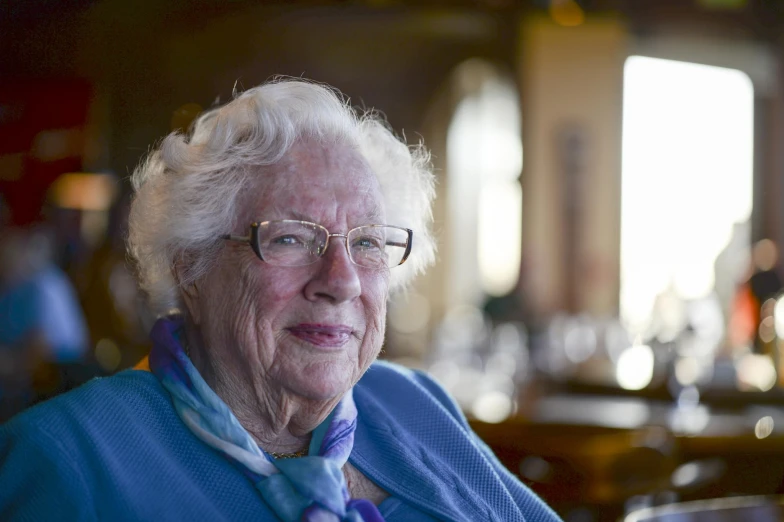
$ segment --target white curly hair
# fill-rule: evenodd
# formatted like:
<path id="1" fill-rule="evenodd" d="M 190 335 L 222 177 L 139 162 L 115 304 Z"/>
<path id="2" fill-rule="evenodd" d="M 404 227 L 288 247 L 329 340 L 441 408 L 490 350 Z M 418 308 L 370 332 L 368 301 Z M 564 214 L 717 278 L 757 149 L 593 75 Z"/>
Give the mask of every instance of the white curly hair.
<path id="1" fill-rule="evenodd" d="M 131 178 L 135 194 L 130 211 L 128 249 L 135 263 L 140 286 L 147 296 L 152 310 L 157 316 L 177 311 L 183 312 L 179 288 L 196 281 L 211 269 L 225 243 L 218 237 L 233 229 L 240 214 L 240 194 L 266 170 L 252 167 L 273 165 L 280 161 L 298 138 L 314 139 L 324 144 L 347 144 L 362 154 L 378 178 L 384 199 L 388 223 L 414 229 L 413 249 L 407 262 L 391 271 L 391 290 L 404 288 L 411 279 L 435 260 L 435 242 L 431 233 L 434 178 L 428 152 L 422 144 L 408 146 L 393 134 L 378 113 L 372 111 L 357 113 L 344 96 L 332 88 L 300 79 L 278 79 L 238 94 L 229 103 L 205 113 L 196 120 L 189 135 L 175 132 L 165 137 L 135 170 Z"/>

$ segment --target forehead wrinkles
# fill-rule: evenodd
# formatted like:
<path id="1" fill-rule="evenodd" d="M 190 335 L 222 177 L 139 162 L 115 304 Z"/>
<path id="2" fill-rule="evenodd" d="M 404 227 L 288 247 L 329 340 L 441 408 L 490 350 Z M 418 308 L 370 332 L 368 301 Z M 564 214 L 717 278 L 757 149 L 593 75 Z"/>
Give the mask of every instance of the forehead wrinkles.
<path id="1" fill-rule="evenodd" d="M 377 178 L 362 155 L 347 145 L 339 145 L 327 146 L 305 141 L 296 143 L 280 162 L 271 166 L 263 167 L 252 184 L 244 206 L 250 214 L 246 217 L 252 220 L 260 219 L 259 210 L 263 213 L 272 212 L 290 213 L 292 209 L 285 207 L 290 202 L 278 201 L 281 194 L 292 196 L 308 205 L 311 201 L 319 205 L 329 202 L 337 204 L 340 209 L 346 201 L 339 201 L 341 194 L 347 194 L 363 208 L 363 213 L 374 219 L 383 219 L 385 214 L 383 198 Z M 314 187 L 321 190 L 311 191 L 307 189 Z M 298 210 L 307 212 L 307 207 Z M 347 190 L 339 190 L 342 186 Z"/>
<path id="2" fill-rule="evenodd" d="M 321 186 L 329 185 L 338 176 L 345 182 L 349 183 L 352 189 L 361 189 L 369 191 L 375 182 L 375 177 L 369 165 L 361 154 L 348 145 L 338 144 L 331 146 L 323 145 L 309 141 L 303 141 L 295 144 L 280 165 L 279 173 L 288 178 L 307 178 L 307 182 Z"/>

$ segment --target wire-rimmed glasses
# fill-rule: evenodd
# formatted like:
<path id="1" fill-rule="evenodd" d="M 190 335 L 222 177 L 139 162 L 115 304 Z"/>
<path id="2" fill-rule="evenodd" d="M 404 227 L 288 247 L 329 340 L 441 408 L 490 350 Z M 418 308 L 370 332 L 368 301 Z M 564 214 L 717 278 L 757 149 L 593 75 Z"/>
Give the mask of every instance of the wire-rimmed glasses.
<path id="1" fill-rule="evenodd" d="M 356 265 L 372 269 L 382 269 L 395 267 L 405 262 L 411 251 L 413 231 L 409 229 L 395 226 L 371 224 L 353 228 L 345 234 L 331 234 L 325 227 L 311 222 L 296 220 L 276 220 L 251 223 L 249 236 L 239 236 L 228 234 L 219 236 L 223 239 L 248 243 L 261 260 L 271 265 L 295 267 L 308 265 L 314 263 L 325 254 L 333 237 L 342 238 L 350 259 Z"/>

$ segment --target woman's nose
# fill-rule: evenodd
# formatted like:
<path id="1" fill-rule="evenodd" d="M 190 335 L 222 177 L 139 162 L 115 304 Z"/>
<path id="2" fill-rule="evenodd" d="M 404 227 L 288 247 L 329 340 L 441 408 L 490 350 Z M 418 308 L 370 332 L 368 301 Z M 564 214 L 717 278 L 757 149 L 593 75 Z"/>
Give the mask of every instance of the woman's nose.
<path id="1" fill-rule="evenodd" d="M 326 298 L 336 302 L 349 301 L 361 295 L 361 283 L 359 275 L 360 267 L 354 264 L 349 256 L 345 237 L 333 237 L 319 262 L 319 268 L 306 287 L 306 294 L 309 299 Z"/>

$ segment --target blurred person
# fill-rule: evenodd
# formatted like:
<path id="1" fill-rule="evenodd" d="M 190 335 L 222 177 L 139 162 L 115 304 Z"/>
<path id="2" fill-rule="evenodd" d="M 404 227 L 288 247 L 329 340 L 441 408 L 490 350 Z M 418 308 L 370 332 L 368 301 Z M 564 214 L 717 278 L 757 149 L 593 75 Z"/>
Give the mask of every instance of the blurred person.
<path id="1" fill-rule="evenodd" d="M 0 358 L 1 383 L 0 389 L 3 405 L 0 412 L 0 420 L 4 420 L 31 402 L 45 399 L 72 388 L 86 380 L 83 366 L 87 343 L 87 331 L 82 312 L 73 286 L 68 278 L 51 260 L 50 238 L 42 228 L 26 229 L 6 227 L 0 234 Z"/>
<path id="2" fill-rule="evenodd" d="M 401 521 L 450 520 L 557 520 L 556 514 L 502 466 L 472 431 L 455 402 L 426 374 L 376 360 L 384 340 L 387 299 L 433 261 L 435 245 L 429 232 L 434 179 L 425 149 L 402 144 L 373 113 L 358 116 L 333 90 L 308 82 L 282 79 L 250 90 L 197 119 L 190 136 L 170 134 L 132 176 L 136 193 L 130 216 L 129 249 L 137 264 L 140 283 L 160 319 L 154 324 L 148 365 L 100 379 L 21 414 L 0 429 L 0 519 L 24 519 Z"/>
<path id="3" fill-rule="evenodd" d="M 737 222 L 733 224 L 729 240 L 725 246 L 717 256 L 714 262 L 714 289 L 718 297 L 726 325 L 730 323 L 732 315 L 733 303 L 737 289 L 747 276 L 747 269 L 750 260 L 751 228 L 750 220 L 742 222 Z"/>
<path id="4" fill-rule="evenodd" d="M 777 272 L 778 248 L 771 239 L 762 239 L 753 245 L 752 250 L 753 272 L 748 281 L 749 288 L 754 299 L 754 303 L 756 334 L 754 340 L 754 345 L 756 353 L 770 353 L 773 349 L 773 341 L 776 337 L 762 331 L 766 328 L 772 330 L 773 301 L 780 296 L 783 287 L 781 278 Z M 762 324 L 770 317 L 767 324 Z"/>
<path id="5" fill-rule="evenodd" d="M 781 292 L 783 287 L 781 278 L 777 272 L 776 267 L 778 260 L 778 249 L 775 243 L 769 239 L 762 239 L 754 244 L 752 251 L 753 272 L 749 279 L 749 284 L 751 291 L 757 302 L 761 305 L 765 303 L 768 299 L 776 298 Z"/>
<path id="6" fill-rule="evenodd" d="M 730 342 L 733 353 L 743 352 L 747 348 L 751 347 L 758 353 L 765 352 L 765 343 L 759 336 L 760 325 L 765 318 L 763 314 L 763 306 L 771 299 L 775 299 L 780 296 L 784 286 L 776 268 L 778 260 L 778 249 L 774 242 L 768 239 L 763 239 L 753 244 L 746 280 L 738 286 L 733 302 L 732 312 L 729 329 L 730 333 Z M 772 311 L 772 307 L 768 306 L 766 312 Z"/>

